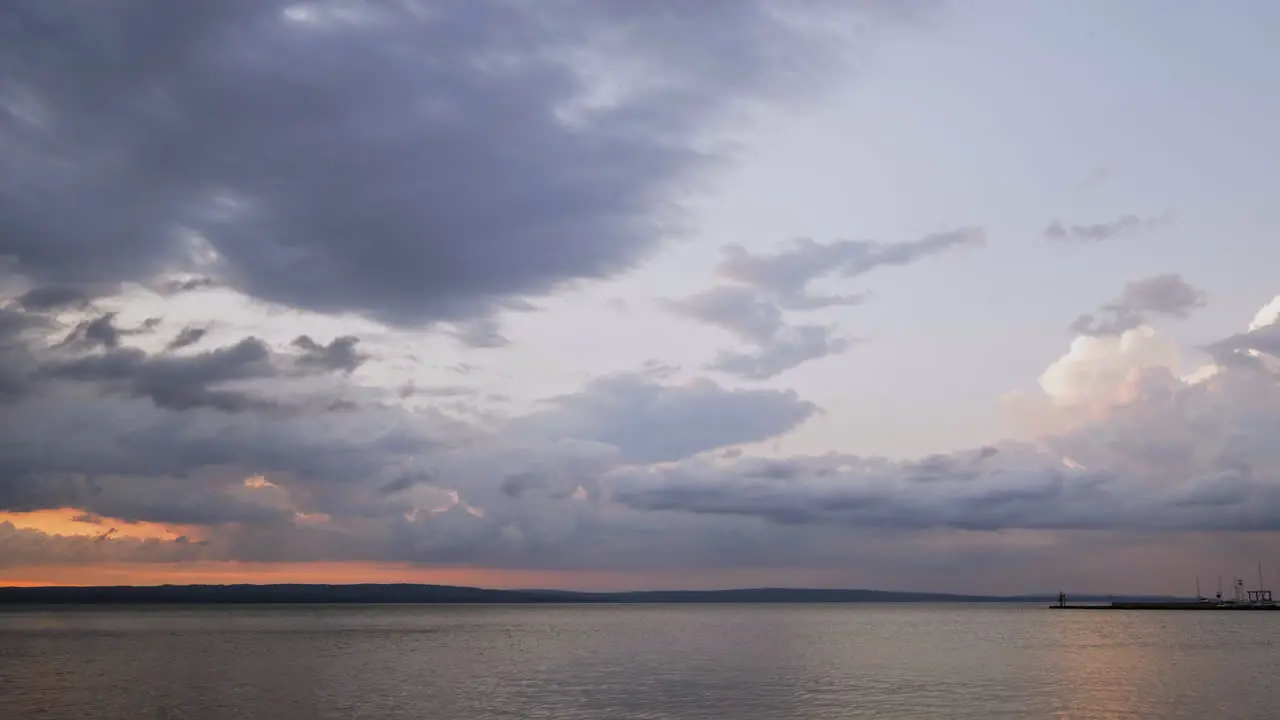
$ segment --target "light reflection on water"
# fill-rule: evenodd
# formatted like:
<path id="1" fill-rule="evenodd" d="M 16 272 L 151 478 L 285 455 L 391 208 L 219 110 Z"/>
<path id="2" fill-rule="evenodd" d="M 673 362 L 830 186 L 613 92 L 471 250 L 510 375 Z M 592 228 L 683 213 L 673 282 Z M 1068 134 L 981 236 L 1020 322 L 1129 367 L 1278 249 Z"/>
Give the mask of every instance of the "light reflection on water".
<path id="1" fill-rule="evenodd" d="M 1 611 L 0 621 L 0 717 L 82 720 L 152 718 L 168 720 L 411 718 L 459 720 L 495 718 L 1028 718 L 1267 718 L 1279 716 L 1280 684 L 1273 681 L 1279 613 L 1051 612 L 1038 607 L 881 605 L 777 606 L 477 606 L 109 608 Z"/>

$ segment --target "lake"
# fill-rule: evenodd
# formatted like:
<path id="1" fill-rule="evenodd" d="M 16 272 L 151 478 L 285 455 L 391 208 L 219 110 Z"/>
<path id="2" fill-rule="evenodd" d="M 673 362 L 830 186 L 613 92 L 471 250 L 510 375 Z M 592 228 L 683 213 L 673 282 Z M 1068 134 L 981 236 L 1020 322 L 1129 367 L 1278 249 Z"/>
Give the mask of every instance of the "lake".
<path id="1" fill-rule="evenodd" d="M 207 720 L 376 719 L 477 720 L 492 718 L 794 719 L 857 718 L 1268 718 L 1280 716 L 1280 682 L 1276 678 L 1280 613 L 1050 612 L 1037 605 L 856 605 L 408 606 L 253 606 L 33 608 L 0 610 L 0 717 L 56 720 Z"/>

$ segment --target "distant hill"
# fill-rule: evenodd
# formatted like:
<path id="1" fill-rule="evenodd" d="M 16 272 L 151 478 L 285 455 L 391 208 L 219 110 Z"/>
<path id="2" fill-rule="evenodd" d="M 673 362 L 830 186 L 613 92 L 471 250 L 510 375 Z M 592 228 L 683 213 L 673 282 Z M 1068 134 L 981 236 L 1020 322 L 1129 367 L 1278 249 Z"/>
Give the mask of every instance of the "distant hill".
<path id="1" fill-rule="evenodd" d="M 242 585 L 183 585 L 79 587 L 0 587 L 0 604 L 243 604 L 266 603 L 372 604 L 383 603 L 524 604 L 572 603 L 591 604 L 655 603 L 949 603 L 1036 603 L 1056 601 L 1057 595 L 989 596 L 851 589 L 762 588 L 706 591 L 656 591 L 600 593 L 548 590 L 506 590 L 418 584 L 284 584 Z M 1171 600 L 1165 596 L 1120 596 L 1070 595 L 1072 602 L 1105 602 L 1113 600 Z"/>

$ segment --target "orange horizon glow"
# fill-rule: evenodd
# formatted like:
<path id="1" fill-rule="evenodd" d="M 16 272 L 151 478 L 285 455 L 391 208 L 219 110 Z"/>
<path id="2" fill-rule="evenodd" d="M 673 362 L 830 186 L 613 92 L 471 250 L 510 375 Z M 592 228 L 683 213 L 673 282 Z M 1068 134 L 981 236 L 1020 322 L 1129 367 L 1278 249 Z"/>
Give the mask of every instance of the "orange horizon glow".
<path id="1" fill-rule="evenodd" d="M 760 570 L 751 568 L 647 571 L 635 570 L 563 570 L 507 569 L 455 566 L 424 566 L 405 563 L 347 562 L 290 562 L 190 561 L 162 563 L 101 563 L 82 565 L 47 565 L 0 568 L 0 587 L 43 587 L 131 585 L 136 586 L 222 584 L 429 584 L 504 589 L 554 589 L 594 591 L 709 589 L 760 586 Z M 817 587 L 831 584 L 811 569 L 793 568 L 769 574 L 773 584 Z"/>
<path id="2" fill-rule="evenodd" d="M 81 509 L 69 507 L 19 512 L 0 511 L 0 523 L 8 522 L 18 529 L 39 531 L 49 535 L 92 537 L 108 535 L 113 538 L 172 541 L 184 536 L 192 540 L 202 540 L 204 534 L 201 528 L 141 521 L 128 521 L 117 518 L 90 515 Z"/>
<path id="3" fill-rule="evenodd" d="M 194 560 L 159 562 L 118 561 L 0 566 L 0 587 L 135 586 L 261 584 L 426 584 L 504 589 L 556 589 L 594 591 L 733 588 L 760 584 L 759 569 L 737 568 L 700 569 L 672 568 L 657 570 L 574 570 L 510 569 L 453 565 L 431 566 L 402 562 L 358 561 L 264 562 Z M 53 536 L 93 539 L 172 542 L 184 536 L 192 540 L 207 540 L 212 528 L 172 525 L 91 515 L 78 508 L 66 507 L 25 512 L 0 512 L 0 523 Z M 775 584 L 819 585 L 824 580 L 803 567 L 769 572 Z M 323 514 L 294 513 L 298 525 L 323 524 L 330 520 Z M 269 489 L 268 481 L 255 476 L 245 480 L 246 488 Z"/>
<path id="4" fill-rule="evenodd" d="M 74 566 L 34 566 L 0 569 L 0 587 L 134 585 L 139 586 L 205 584 L 329 584 L 392 583 L 434 584 L 504 589 L 576 586 L 609 586 L 636 580 L 636 574 L 606 571 L 578 572 L 514 570 L 462 567 L 427 567 L 401 563 L 318 562 L 303 563 L 262 563 L 231 561 L 193 561 L 177 563 L 109 563 Z"/>

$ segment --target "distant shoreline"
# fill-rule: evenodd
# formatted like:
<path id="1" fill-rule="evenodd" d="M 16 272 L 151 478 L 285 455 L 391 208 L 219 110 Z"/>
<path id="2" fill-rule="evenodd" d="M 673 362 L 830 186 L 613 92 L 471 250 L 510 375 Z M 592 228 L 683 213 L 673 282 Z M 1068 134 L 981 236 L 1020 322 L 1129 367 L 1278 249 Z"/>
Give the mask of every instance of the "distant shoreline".
<path id="1" fill-rule="evenodd" d="M 468 587 L 408 584 L 271 584 L 267 585 L 196 585 L 37 587 L 0 587 L 0 605 L 294 604 L 627 604 L 894 603 L 1040 603 L 1056 599 L 1057 594 L 1006 596 L 993 596 L 856 589 L 758 588 L 719 590 L 592 592 L 549 590 L 502 590 Z M 1073 595 L 1071 599 L 1087 602 L 1130 600 L 1178 600 L 1167 596 L 1121 596 Z"/>

